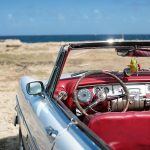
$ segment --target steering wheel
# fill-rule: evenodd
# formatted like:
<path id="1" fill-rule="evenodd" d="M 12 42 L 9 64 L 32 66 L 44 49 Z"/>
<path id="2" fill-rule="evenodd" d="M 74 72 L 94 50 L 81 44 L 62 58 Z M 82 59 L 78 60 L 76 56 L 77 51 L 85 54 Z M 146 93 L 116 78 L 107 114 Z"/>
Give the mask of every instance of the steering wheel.
<path id="1" fill-rule="evenodd" d="M 105 101 L 105 100 L 110 101 L 115 99 L 120 98 L 126 97 L 126 103 L 124 108 L 122 112 L 126 112 L 128 108 L 129 104 L 129 93 L 127 88 L 122 80 L 115 75 L 111 73 L 102 71 L 91 71 L 89 72 L 88 72 L 82 75 L 77 82 L 74 89 L 73 94 L 73 99 L 77 107 L 81 112 L 83 114 L 87 116 L 88 116 L 87 112 L 86 111 L 90 108 L 94 107 L 99 103 Z M 108 96 L 110 97 L 106 96 L 104 99 L 102 98 L 103 99 L 99 98 L 97 99 L 88 106 L 85 108 L 84 108 L 81 106 L 79 101 L 77 97 L 77 90 L 79 85 L 81 81 L 82 80 L 86 77 L 89 76 L 94 75 L 96 74 L 104 74 L 110 76 L 115 79 L 117 80 L 122 87 L 125 93 L 120 95 L 114 96 Z"/>

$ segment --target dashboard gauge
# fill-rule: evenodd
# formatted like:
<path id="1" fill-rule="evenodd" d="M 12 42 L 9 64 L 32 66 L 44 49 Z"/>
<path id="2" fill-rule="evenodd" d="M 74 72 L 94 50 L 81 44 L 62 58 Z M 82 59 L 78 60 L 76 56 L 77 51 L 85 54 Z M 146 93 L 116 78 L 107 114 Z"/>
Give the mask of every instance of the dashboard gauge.
<path id="1" fill-rule="evenodd" d="M 82 103 L 87 103 L 88 102 L 92 99 L 92 95 L 90 91 L 87 89 L 85 88 L 78 91 L 78 93 L 77 98 L 78 96 L 79 101 L 84 102 Z"/>
<path id="2" fill-rule="evenodd" d="M 101 89 L 102 88 L 98 86 L 93 88 L 93 92 L 94 94 L 98 93 Z"/>
<path id="3" fill-rule="evenodd" d="M 66 91 L 61 91 L 58 93 L 58 97 L 61 97 L 62 99 L 63 100 L 67 100 L 68 95 L 67 95 Z"/>
<path id="4" fill-rule="evenodd" d="M 96 94 L 100 91 L 104 91 L 107 95 L 109 92 L 109 88 L 108 87 L 104 87 L 98 86 L 93 88 L 93 93 Z"/>
<path id="5" fill-rule="evenodd" d="M 97 97 L 102 101 L 106 100 L 107 96 L 107 95 L 104 90 L 102 90 L 97 93 Z"/>
<path id="6" fill-rule="evenodd" d="M 150 83 L 148 86 L 148 91 L 150 91 Z"/>
<path id="7" fill-rule="evenodd" d="M 108 87 L 104 87 L 104 90 L 107 95 L 109 92 L 109 88 Z"/>

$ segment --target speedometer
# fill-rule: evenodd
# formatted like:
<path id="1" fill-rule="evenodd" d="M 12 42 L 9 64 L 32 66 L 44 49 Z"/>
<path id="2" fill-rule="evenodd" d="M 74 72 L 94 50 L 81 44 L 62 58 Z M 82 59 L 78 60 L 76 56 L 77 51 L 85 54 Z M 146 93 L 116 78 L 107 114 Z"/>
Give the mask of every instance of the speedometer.
<path id="1" fill-rule="evenodd" d="M 86 103 L 90 101 L 92 99 L 92 95 L 90 91 L 87 89 L 85 88 L 78 91 L 78 93 L 77 98 L 78 96 L 79 101 Z"/>

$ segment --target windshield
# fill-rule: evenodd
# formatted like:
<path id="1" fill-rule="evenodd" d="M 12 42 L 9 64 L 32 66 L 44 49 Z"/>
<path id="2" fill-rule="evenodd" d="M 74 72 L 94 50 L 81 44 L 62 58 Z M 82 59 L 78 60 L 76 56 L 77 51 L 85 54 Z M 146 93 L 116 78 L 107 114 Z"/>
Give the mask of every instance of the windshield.
<path id="1" fill-rule="evenodd" d="M 103 48 L 101 49 L 87 49 L 77 50 L 73 50 L 70 52 L 64 67 L 63 73 L 70 73 L 82 71 L 93 70 L 101 70 L 118 71 L 123 71 L 124 69 L 129 67 L 132 57 L 124 57 L 118 56 L 115 50 L 116 49 L 108 48 L 110 49 Z M 148 69 L 150 68 L 149 63 L 150 65 L 150 61 L 149 57 L 140 57 L 136 58 L 138 64 L 140 64 L 142 70 L 143 69 Z"/>

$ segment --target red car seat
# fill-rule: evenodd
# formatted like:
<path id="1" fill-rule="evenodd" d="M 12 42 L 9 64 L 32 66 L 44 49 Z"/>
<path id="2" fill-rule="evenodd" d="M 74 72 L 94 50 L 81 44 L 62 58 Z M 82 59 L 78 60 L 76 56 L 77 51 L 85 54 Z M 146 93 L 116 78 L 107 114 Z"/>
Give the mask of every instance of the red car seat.
<path id="1" fill-rule="evenodd" d="M 141 112 L 114 112 L 102 113 L 98 113 L 90 117 L 89 121 L 86 120 L 88 127 L 93 131 L 111 147 L 112 149 L 117 150 L 150 150 L 150 111 L 145 111 Z"/>

